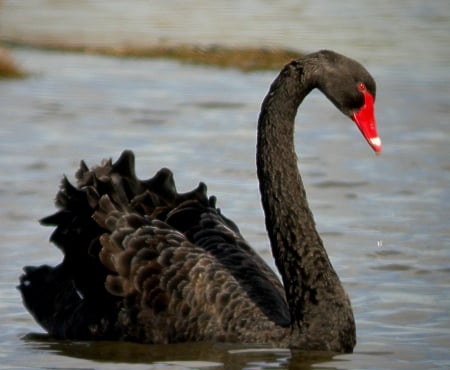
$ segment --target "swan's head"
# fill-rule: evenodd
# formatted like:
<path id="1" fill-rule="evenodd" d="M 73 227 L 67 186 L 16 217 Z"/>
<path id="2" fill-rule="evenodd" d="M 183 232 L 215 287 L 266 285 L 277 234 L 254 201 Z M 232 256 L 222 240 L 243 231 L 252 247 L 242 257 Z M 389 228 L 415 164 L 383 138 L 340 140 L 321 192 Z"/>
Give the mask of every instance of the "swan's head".
<path id="1" fill-rule="evenodd" d="M 381 141 L 378 135 L 374 110 L 374 105 L 376 94 L 376 85 L 374 80 L 367 70 L 359 63 L 349 58 L 331 51 L 321 51 L 317 53 L 320 62 L 320 67 L 316 70 L 317 86 L 333 103 L 339 110 L 354 121 L 366 140 L 376 153 L 380 153 L 382 149 Z"/>

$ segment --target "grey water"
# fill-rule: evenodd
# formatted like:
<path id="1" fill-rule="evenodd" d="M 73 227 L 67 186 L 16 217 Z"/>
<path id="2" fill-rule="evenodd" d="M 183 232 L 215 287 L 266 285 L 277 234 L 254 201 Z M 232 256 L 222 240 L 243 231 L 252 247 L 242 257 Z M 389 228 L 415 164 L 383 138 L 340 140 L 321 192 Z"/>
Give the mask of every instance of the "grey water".
<path id="1" fill-rule="evenodd" d="M 108 157 L 116 158 L 125 147 L 136 151 L 138 173 L 144 179 L 163 166 L 173 169 L 179 191 L 187 191 L 203 180 L 225 215 L 233 219 L 249 242 L 273 266 L 259 201 L 255 164 L 256 122 L 261 102 L 277 71 L 244 73 L 237 70 L 189 65 L 167 60 L 127 59 L 13 48 L 13 56 L 31 75 L 23 80 L 0 81 L 0 343 L 0 369 L 366 369 L 450 369 L 450 115 L 450 4 L 446 1 L 425 2 L 409 0 L 369 2 L 293 1 L 172 1 L 82 2 L 31 0 L 26 2 L 0 1 L 0 37 L 116 45 L 144 45 L 161 42 L 176 43 L 264 46 L 283 46 L 306 52 L 328 47 L 362 61 L 377 81 L 376 114 L 384 153 L 375 157 L 352 123 L 342 116 L 319 92 L 313 92 L 303 103 L 297 119 L 296 144 L 300 168 L 315 218 L 333 264 L 351 297 L 357 325 L 358 343 L 352 355 L 315 354 L 252 346 L 204 343 L 157 346 L 122 343 L 58 341 L 48 337 L 23 308 L 16 286 L 24 264 L 58 263 L 62 254 L 47 241 L 52 229 L 39 226 L 38 219 L 54 211 L 53 200 L 63 173 L 73 180 L 80 158 L 93 165 Z"/>

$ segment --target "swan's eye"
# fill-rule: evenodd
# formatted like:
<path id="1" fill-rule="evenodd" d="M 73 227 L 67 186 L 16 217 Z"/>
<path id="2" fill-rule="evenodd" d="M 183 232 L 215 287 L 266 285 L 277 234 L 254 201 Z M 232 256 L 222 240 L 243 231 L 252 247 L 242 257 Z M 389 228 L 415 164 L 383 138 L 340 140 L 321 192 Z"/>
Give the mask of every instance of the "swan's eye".
<path id="1" fill-rule="evenodd" d="M 366 87 L 364 83 L 359 83 L 358 86 L 358 90 L 362 92 L 366 91 Z"/>

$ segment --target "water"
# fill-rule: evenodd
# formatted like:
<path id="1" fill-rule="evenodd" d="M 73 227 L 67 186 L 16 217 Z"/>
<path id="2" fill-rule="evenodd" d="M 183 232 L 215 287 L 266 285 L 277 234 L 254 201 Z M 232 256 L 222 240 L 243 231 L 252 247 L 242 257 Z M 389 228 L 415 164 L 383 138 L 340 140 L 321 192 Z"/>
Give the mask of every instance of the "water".
<path id="1" fill-rule="evenodd" d="M 173 169 L 179 190 L 187 190 L 204 180 L 225 214 L 237 222 L 245 236 L 266 260 L 271 261 L 259 203 L 254 162 L 256 116 L 262 99 L 277 72 L 246 73 L 187 65 L 161 60 L 129 60 L 21 49 L 14 50 L 14 56 L 33 76 L 24 80 L 0 82 L 0 230 L 2 237 L 2 257 L 0 261 L 0 369 L 177 369 L 181 368 L 234 369 L 308 369 L 446 369 L 450 367 L 450 168 L 448 143 L 449 133 L 450 93 L 449 2 L 381 1 L 369 4 L 358 1 L 339 2 L 285 0 L 273 5 L 261 0 L 239 2 L 165 1 L 149 7 L 145 1 L 113 2 L 4 1 L 0 3 L 0 31 L 3 36 L 112 44 L 166 42 L 212 43 L 285 46 L 307 51 L 327 47 L 360 59 L 378 80 L 377 119 L 385 150 L 379 158 L 374 156 L 354 127 L 320 93 L 313 93 L 303 104 L 298 120 L 296 141 L 301 170 L 318 226 L 334 265 L 352 300 L 357 323 L 358 343 L 353 354 L 337 356 L 298 353 L 284 350 L 209 343 L 156 346 L 116 343 L 57 342 L 47 337 L 24 309 L 15 286 L 24 264 L 57 263 L 61 254 L 47 242 L 51 229 L 40 227 L 36 220 L 54 210 L 52 203 L 62 173 L 72 178 L 81 157 L 92 165 L 109 156 L 116 158 L 124 147 L 136 151 L 139 176 L 148 177 L 163 165 Z"/>

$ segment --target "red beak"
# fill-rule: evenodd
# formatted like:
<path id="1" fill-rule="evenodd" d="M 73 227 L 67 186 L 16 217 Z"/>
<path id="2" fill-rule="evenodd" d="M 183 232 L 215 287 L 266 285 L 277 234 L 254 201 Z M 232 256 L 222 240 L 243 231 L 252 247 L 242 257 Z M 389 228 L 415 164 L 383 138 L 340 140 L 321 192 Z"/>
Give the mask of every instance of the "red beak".
<path id="1" fill-rule="evenodd" d="M 376 153 L 380 153 L 382 149 L 381 139 L 378 137 L 376 123 L 374 112 L 374 100 L 372 95 L 366 90 L 361 92 L 364 96 L 365 102 L 361 109 L 354 113 L 352 117 L 353 120 L 357 125 L 364 137 L 372 148 Z"/>

